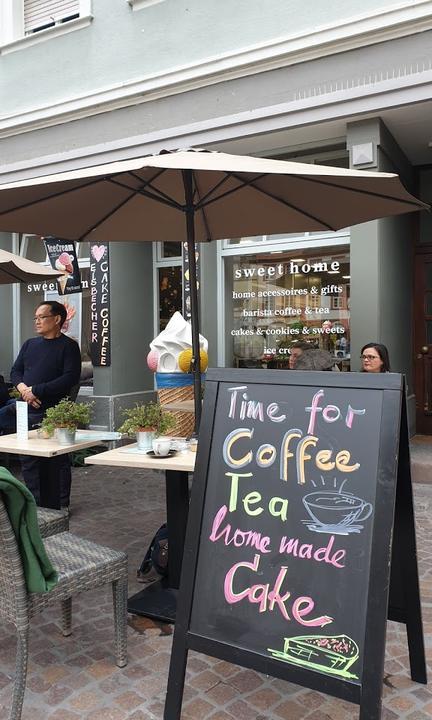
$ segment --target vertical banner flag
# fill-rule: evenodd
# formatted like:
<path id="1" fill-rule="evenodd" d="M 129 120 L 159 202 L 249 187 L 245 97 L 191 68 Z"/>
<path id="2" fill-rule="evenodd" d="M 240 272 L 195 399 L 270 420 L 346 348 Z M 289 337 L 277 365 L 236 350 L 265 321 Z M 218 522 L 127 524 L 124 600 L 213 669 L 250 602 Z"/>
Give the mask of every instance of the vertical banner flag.
<path id="1" fill-rule="evenodd" d="M 81 277 L 74 242 L 61 240 L 51 236 L 43 238 L 49 260 L 53 269 L 60 271 L 64 274 L 57 279 L 59 295 L 65 295 L 82 292 Z"/>
<path id="2" fill-rule="evenodd" d="M 186 320 L 191 321 L 191 310 L 190 287 L 190 277 L 189 256 L 187 242 L 182 242 L 183 252 L 182 256 L 183 258 L 183 315 Z M 200 272 L 200 252 L 197 247 L 195 253 L 196 261 L 197 287 L 199 292 L 200 282 L 199 284 Z"/>
<path id="3" fill-rule="evenodd" d="M 103 367 L 111 365 L 110 348 L 110 293 L 109 270 L 109 244 L 91 245 L 90 254 L 90 288 L 91 326 L 90 353 L 93 366 Z"/>

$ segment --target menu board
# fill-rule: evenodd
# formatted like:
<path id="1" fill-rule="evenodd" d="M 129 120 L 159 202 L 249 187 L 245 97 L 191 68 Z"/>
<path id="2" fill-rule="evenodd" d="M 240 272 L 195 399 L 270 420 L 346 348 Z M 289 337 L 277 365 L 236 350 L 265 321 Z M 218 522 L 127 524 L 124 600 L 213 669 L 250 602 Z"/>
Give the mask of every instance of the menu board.
<path id="1" fill-rule="evenodd" d="M 289 387 L 241 384 L 237 386 L 227 383 L 220 387 L 211 453 L 196 582 L 207 601 L 194 603 L 190 628 L 193 633 L 206 623 L 207 631 L 220 639 L 288 663 L 359 682 L 362 674 L 365 614 L 379 444 L 377 428 L 382 408 L 382 394 L 373 391 L 349 394 L 343 388 Z"/>
<path id="2" fill-rule="evenodd" d="M 402 376 L 335 373 L 215 370 L 209 372 L 198 452 L 185 557 L 194 554 L 194 563 L 182 570 L 180 630 L 187 617 L 187 646 L 359 703 L 373 656 L 377 675 L 377 658 L 384 658 L 385 633 L 402 393 Z M 178 717 L 168 712 L 166 718 Z"/>

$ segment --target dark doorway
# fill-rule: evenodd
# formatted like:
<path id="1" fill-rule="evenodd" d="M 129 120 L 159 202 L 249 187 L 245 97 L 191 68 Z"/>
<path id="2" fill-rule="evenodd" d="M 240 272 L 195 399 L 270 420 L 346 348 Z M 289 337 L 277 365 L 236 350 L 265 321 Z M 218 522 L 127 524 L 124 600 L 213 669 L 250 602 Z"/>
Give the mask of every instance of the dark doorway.
<path id="1" fill-rule="evenodd" d="M 417 253 L 415 263 L 415 302 L 414 347 L 415 386 L 416 402 L 416 427 L 418 433 L 432 435 L 432 252 L 430 247 L 428 251 Z"/>

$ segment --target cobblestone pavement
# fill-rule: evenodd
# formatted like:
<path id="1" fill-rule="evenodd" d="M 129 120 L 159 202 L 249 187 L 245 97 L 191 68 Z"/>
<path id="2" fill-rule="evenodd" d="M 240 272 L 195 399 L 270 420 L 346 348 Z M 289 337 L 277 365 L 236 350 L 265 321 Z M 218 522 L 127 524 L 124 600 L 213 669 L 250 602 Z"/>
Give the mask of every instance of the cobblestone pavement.
<path id="1" fill-rule="evenodd" d="M 63 638 L 59 631 L 59 612 L 51 610 L 34 619 L 31 625 L 30 656 L 23 720 L 162 720 L 172 636 L 172 626 L 155 623 L 147 619 L 130 616 L 128 632 L 129 662 L 126 668 L 118 669 L 114 663 L 111 594 L 108 586 L 100 590 L 84 593 L 74 601 L 74 630 L 71 638 Z M 196 653 L 190 653 L 189 657 L 182 720 L 345 720 L 358 719 L 358 708 L 348 703 Z M 128 552 L 130 563 L 130 593 L 141 588 L 134 580 L 135 570 L 152 535 L 164 519 L 164 479 L 162 473 L 145 471 L 89 467 L 74 469 L 71 530 L 80 535 Z M 389 623 L 388 627 L 382 720 L 425 720 L 432 717 L 432 687 L 416 684 L 410 680 L 405 628 L 395 623 Z M 424 625 L 429 666 L 432 658 L 432 485 L 415 485 L 415 496 Z M 0 624 L 0 720 L 8 720 L 15 655 L 15 636 L 12 627 Z"/>

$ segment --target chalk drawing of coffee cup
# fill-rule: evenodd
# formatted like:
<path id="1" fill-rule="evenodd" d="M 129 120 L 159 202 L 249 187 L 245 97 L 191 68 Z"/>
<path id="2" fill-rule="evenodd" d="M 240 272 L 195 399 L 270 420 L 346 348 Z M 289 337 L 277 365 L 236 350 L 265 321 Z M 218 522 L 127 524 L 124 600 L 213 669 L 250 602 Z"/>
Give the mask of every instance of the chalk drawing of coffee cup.
<path id="1" fill-rule="evenodd" d="M 364 527 L 360 524 L 372 515 L 372 505 L 364 500 L 347 492 L 315 491 L 303 497 L 303 503 L 309 515 L 313 522 L 305 521 L 309 529 L 318 532 L 337 534 L 359 533 Z"/>

